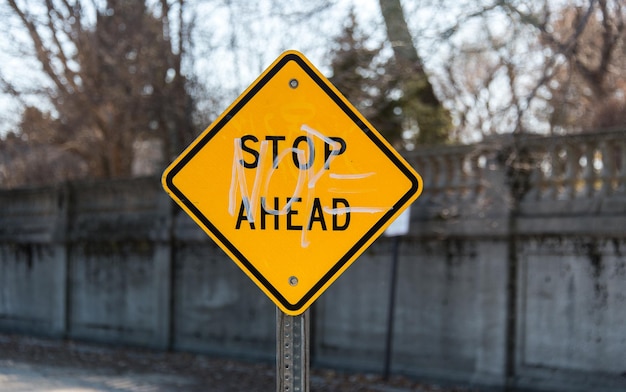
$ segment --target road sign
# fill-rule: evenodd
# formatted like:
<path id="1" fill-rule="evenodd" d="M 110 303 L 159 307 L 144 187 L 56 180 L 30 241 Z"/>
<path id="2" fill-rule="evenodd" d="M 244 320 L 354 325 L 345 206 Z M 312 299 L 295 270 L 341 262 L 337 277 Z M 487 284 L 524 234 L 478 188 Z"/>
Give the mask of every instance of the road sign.
<path id="1" fill-rule="evenodd" d="M 283 54 L 210 126 L 167 168 L 163 175 L 163 186 L 170 195 L 195 221 L 286 314 L 295 315 L 302 313 L 385 229 L 422 192 L 422 179 L 321 73 L 300 52 L 288 51 Z"/>

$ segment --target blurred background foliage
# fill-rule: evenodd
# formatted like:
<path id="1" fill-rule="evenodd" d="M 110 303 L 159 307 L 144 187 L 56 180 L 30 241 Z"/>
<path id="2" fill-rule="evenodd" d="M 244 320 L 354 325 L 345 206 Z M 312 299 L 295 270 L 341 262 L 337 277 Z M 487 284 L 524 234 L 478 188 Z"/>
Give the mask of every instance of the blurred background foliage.
<path id="1" fill-rule="evenodd" d="M 140 1 L 106 0 L 0 0 L 0 16 L 3 20 L 0 59 L 0 188 L 45 184 L 81 178 L 116 178 L 158 173 L 285 49 L 298 49 L 310 58 L 391 143 L 400 149 L 412 149 L 417 146 L 478 141 L 486 136 L 505 133 L 565 134 L 626 127 L 626 7 L 622 0 L 387 0 L 374 1 L 318 0 L 283 2 L 276 0 L 148 0 Z"/>

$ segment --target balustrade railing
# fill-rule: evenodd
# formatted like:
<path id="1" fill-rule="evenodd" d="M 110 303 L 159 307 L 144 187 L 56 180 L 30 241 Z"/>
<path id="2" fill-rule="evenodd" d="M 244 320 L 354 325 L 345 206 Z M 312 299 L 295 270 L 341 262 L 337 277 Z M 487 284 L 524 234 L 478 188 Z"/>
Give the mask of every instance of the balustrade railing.
<path id="1" fill-rule="evenodd" d="M 448 202 L 457 202 L 467 199 L 473 199 L 484 192 L 486 187 L 484 171 L 488 168 L 491 153 L 472 144 L 467 146 L 444 146 L 418 150 L 406 156 L 408 160 L 420 174 L 424 182 L 424 188 L 422 197 L 438 204 L 444 204 Z"/>
<path id="2" fill-rule="evenodd" d="M 524 146 L 529 153 L 533 164 L 529 181 L 529 190 L 525 200 L 560 200 L 608 197 L 626 192 L 626 131 L 618 132 L 536 138 L 529 138 L 523 141 Z"/>
<path id="3" fill-rule="evenodd" d="M 517 170 L 528 174 L 524 201 L 565 200 L 606 197 L 626 193 L 626 130 L 622 131 L 543 137 L 524 135 L 465 146 L 442 146 L 431 148 L 420 148 L 406 156 L 423 177 L 424 183 L 423 199 L 436 204 L 451 204 L 465 200 L 476 200 L 493 186 L 487 178 L 488 172 L 500 170 L 504 173 Z"/>

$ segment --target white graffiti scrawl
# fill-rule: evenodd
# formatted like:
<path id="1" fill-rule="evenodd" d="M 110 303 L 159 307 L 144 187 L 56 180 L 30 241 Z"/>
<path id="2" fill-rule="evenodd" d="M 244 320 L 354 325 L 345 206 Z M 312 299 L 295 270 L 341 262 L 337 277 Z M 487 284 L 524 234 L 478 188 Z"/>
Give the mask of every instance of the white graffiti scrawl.
<path id="1" fill-rule="evenodd" d="M 301 230 L 301 247 L 308 247 L 310 243 L 306 235 L 316 224 L 324 230 L 346 230 L 349 225 L 352 213 L 379 213 L 389 211 L 392 207 L 351 206 L 345 198 L 340 197 L 332 198 L 330 205 L 323 205 L 319 198 L 314 197 L 319 180 L 325 176 L 336 180 L 353 181 L 375 176 L 375 172 L 359 173 L 336 173 L 331 171 L 332 162 L 343 154 L 348 146 L 342 138 L 328 136 L 303 123 L 300 128 L 303 134 L 297 137 L 290 147 L 280 149 L 280 143 L 286 141 L 284 136 L 267 136 L 265 140 L 259 140 L 255 135 L 247 135 L 234 139 L 231 183 L 228 195 L 228 213 L 237 219 L 236 229 L 240 229 L 244 220 L 255 230 L 259 223 L 259 229 L 267 229 L 272 222 L 274 230 L 279 228 L 278 216 L 286 216 L 286 230 Z M 290 155 L 298 170 L 298 177 L 291 195 L 281 200 L 276 196 L 271 201 L 267 194 L 274 174 L 281 164 L 288 164 Z M 304 203 L 308 216 L 303 225 L 296 225 L 292 220 L 294 203 Z M 324 142 L 323 165 L 316 170 L 314 163 L 316 151 L 314 147 L 315 138 Z M 245 169 L 256 169 L 254 180 L 250 193 L 245 173 Z M 330 188 L 325 191 L 332 193 L 358 193 L 351 186 L 349 192 L 338 188 Z M 322 214 L 332 215 L 332 223 L 327 223 Z M 372 192 L 376 189 L 365 189 L 359 192 Z M 241 197 L 241 203 L 237 203 L 238 191 Z M 300 144 L 305 144 L 307 149 L 300 148 Z M 272 154 L 272 160 L 268 159 L 268 154 Z"/>

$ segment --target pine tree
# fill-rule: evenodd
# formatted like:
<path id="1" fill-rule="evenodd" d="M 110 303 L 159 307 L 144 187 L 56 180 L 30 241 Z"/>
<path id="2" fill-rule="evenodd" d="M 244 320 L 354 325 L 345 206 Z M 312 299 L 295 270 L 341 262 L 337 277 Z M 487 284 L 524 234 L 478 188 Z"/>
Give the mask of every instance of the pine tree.
<path id="1" fill-rule="evenodd" d="M 397 78 L 398 86 L 403 93 L 399 103 L 405 119 L 405 129 L 412 132 L 412 137 L 417 144 L 435 144 L 447 142 L 452 126 L 452 122 L 450 114 L 437 97 L 424 68 L 422 61 L 412 40 L 400 0 L 379 0 L 381 11 L 387 30 L 388 41 L 392 43 L 395 63 L 389 69 L 390 74 Z"/>
<path id="2" fill-rule="evenodd" d="M 387 63 L 381 60 L 380 52 L 383 46 L 368 47 L 368 38 L 359 27 L 354 12 L 350 12 L 346 23 L 340 35 L 336 37 L 331 55 L 331 65 L 333 74 L 330 80 L 346 97 L 372 124 L 389 141 L 397 146 L 402 146 L 402 118 L 398 100 L 391 98 L 396 82 L 393 77 L 389 76 Z"/>

